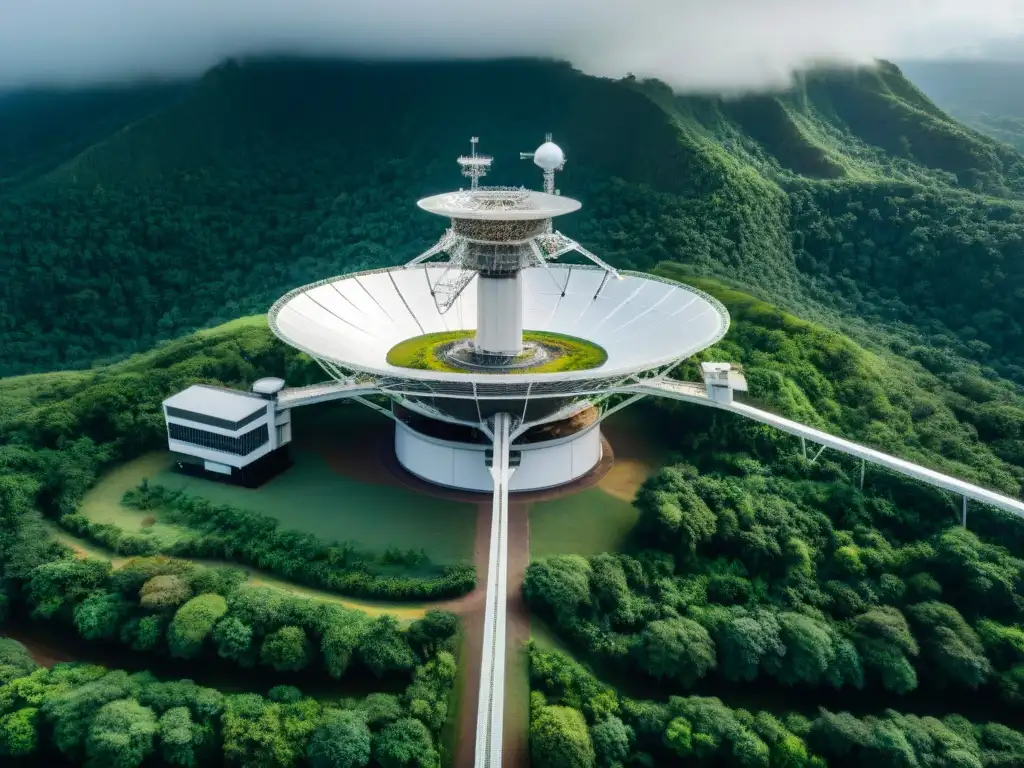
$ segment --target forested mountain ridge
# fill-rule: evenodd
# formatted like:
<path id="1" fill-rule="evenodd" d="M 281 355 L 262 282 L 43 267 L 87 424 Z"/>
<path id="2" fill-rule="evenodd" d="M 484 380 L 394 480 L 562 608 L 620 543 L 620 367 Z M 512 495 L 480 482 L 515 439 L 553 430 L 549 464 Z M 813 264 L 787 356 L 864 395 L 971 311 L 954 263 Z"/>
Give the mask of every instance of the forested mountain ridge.
<path id="1" fill-rule="evenodd" d="M 1024 381 L 1020 301 L 1024 288 L 1020 233 L 1024 231 L 1024 160 L 1012 150 L 954 122 L 887 63 L 865 71 L 810 71 L 787 93 L 730 100 L 676 96 L 659 83 L 589 78 L 560 63 L 521 61 L 465 64 L 369 65 L 336 62 L 256 61 L 225 63 L 188 88 L 183 97 L 120 129 L 47 173 L 21 172 L 18 184 L 0 189 L 0 374 L 83 365 L 144 348 L 194 327 L 264 310 L 286 288 L 330 274 L 407 260 L 438 236 L 437 222 L 413 208 L 415 198 L 459 184 L 453 160 L 473 133 L 496 159 L 492 182 L 537 184 L 536 169 L 515 159 L 547 130 L 553 131 L 570 158 L 558 186 L 585 204 L 564 229 L 619 266 L 648 269 L 664 259 L 687 263 L 695 273 L 719 276 L 790 308 L 844 325 L 855 316 L 901 350 L 938 348 L 945 353 L 919 356 L 926 365 L 948 367 L 957 355 L 983 360 L 1000 374 Z M 0 162 L 12 163 L 5 144 L 0 144 Z"/>

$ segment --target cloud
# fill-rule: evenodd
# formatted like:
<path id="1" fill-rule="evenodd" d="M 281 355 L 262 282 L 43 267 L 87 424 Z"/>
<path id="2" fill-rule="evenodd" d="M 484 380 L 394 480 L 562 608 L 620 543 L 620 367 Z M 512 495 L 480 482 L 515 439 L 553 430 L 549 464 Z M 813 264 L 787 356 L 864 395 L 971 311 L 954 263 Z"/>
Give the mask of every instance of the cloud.
<path id="1" fill-rule="evenodd" d="M 590 74 L 656 76 L 683 90 L 738 90 L 785 84 L 794 70 L 813 62 L 864 62 L 876 57 L 925 57 L 982 50 L 991 41 L 1015 37 L 1024 30 L 1023 0 L 482 0 L 129 0 L 0 0 L 0 86 L 35 84 L 78 84 L 149 77 L 197 75 L 225 57 L 285 53 L 380 58 L 462 58 L 540 56 L 567 59 Z"/>

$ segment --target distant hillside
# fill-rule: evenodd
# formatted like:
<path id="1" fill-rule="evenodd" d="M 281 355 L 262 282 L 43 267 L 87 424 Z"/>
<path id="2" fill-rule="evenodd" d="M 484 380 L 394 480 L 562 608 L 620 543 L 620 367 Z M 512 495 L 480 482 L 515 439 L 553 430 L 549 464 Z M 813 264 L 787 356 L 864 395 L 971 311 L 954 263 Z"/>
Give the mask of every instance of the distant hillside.
<path id="1" fill-rule="evenodd" d="M 620 266 L 647 269 L 666 259 L 686 263 L 694 273 L 721 277 L 795 310 L 816 315 L 902 349 L 944 348 L 926 364 L 947 368 L 958 355 L 984 360 L 998 372 L 1024 381 L 1024 259 L 1019 258 L 1024 221 L 1024 161 L 1017 152 L 952 120 L 890 64 L 854 72 L 810 71 L 789 93 L 733 100 L 676 96 L 660 83 L 595 79 L 552 62 L 380 65 L 283 60 L 223 64 L 170 103 L 101 138 L 70 159 L 50 152 L 51 169 L 0 195 L 0 374 L 82 364 L 142 349 L 187 329 L 262 310 L 290 286 L 325 275 L 408 260 L 440 234 L 439 223 L 414 208 L 415 198 L 460 184 L 454 161 L 473 134 L 496 160 L 492 183 L 539 184 L 535 167 L 517 159 L 550 129 L 567 151 L 569 166 L 559 177 L 560 188 L 585 202 L 583 211 L 566 220 L 564 229 Z"/>
<path id="2" fill-rule="evenodd" d="M 134 87 L 70 90 L 32 90 L 0 94 L 0 188 L 12 186 L 52 170 L 61 163 L 70 160 L 94 143 L 105 139 L 129 123 L 172 103 L 185 89 L 183 85 L 161 84 L 145 87 Z"/>
<path id="3" fill-rule="evenodd" d="M 903 65 L 905 71 L 925 92 L 946 110 L 972 127 L 1020 150 L 1024 150 L 1024 90 L 1020 87 L 1024 79 L 1024 62 L 978 61 L 932 61 L 928 62 L 909 62 Z"/>

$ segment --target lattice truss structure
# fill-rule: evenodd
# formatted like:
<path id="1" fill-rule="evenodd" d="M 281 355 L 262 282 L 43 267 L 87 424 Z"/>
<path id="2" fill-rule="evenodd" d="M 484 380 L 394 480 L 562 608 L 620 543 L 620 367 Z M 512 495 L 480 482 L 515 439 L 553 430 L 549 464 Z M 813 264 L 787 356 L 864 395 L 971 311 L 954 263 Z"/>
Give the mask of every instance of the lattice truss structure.
<path id="1" fill-rule="evenodd" d="M 607 276 L 618 278 L 618 272 L 609 264 L 563 233 L 550 231 L 550 219 L 536 220 L 500 220 L 454 219 L 452 225 L 435 245 L 406 264 L 409 269 L 428 262 L 443 263 L 447 266 L 441 277 L 430 288 L 438 309 L 442 314 L 447 313 L 478 272 L 506 272 L 535 267 L 547 267 L 548 263 L 572 252 L 577 253 L 604 271 Z M 488 191 L 486 187 L 465 194 L 469 196 Z"/>

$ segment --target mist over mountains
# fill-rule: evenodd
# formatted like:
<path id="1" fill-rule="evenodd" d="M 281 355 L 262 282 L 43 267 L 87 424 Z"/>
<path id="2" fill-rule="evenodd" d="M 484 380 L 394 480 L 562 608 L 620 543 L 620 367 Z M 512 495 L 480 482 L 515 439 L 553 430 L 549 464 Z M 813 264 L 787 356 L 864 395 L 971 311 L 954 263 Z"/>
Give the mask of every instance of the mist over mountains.
<path id="1" fill-rule="evenodd" d="M 152 78 L 193 77 L 227 57 L 275 54 L 324 55 L 375 60 L 444 59 L 451 60 L 533 57 L 566 60 L 590 74 L 620 78 L 630 71 L 640 77 L 656 77 L 684 91 L 738 91 L 785 87 L 795 70 L 820 62 L 865 63 L 876 57 L 932 57 L 954 51 L 970 54 L 1015 38 L 1024 28 L 1017 0 L 857 0 L 608 0 L 597 5 L 589 0 L 521 0 L 515 3 L 470 4 L 460 0 L 382 0 L 372 3 L 313 0 L 151 0 L 143 4 L 118 0 L 40 0 L 30 3 L 6 3 L 0 10 L 0 88 L 47 84 L 79 85 Z"/>

